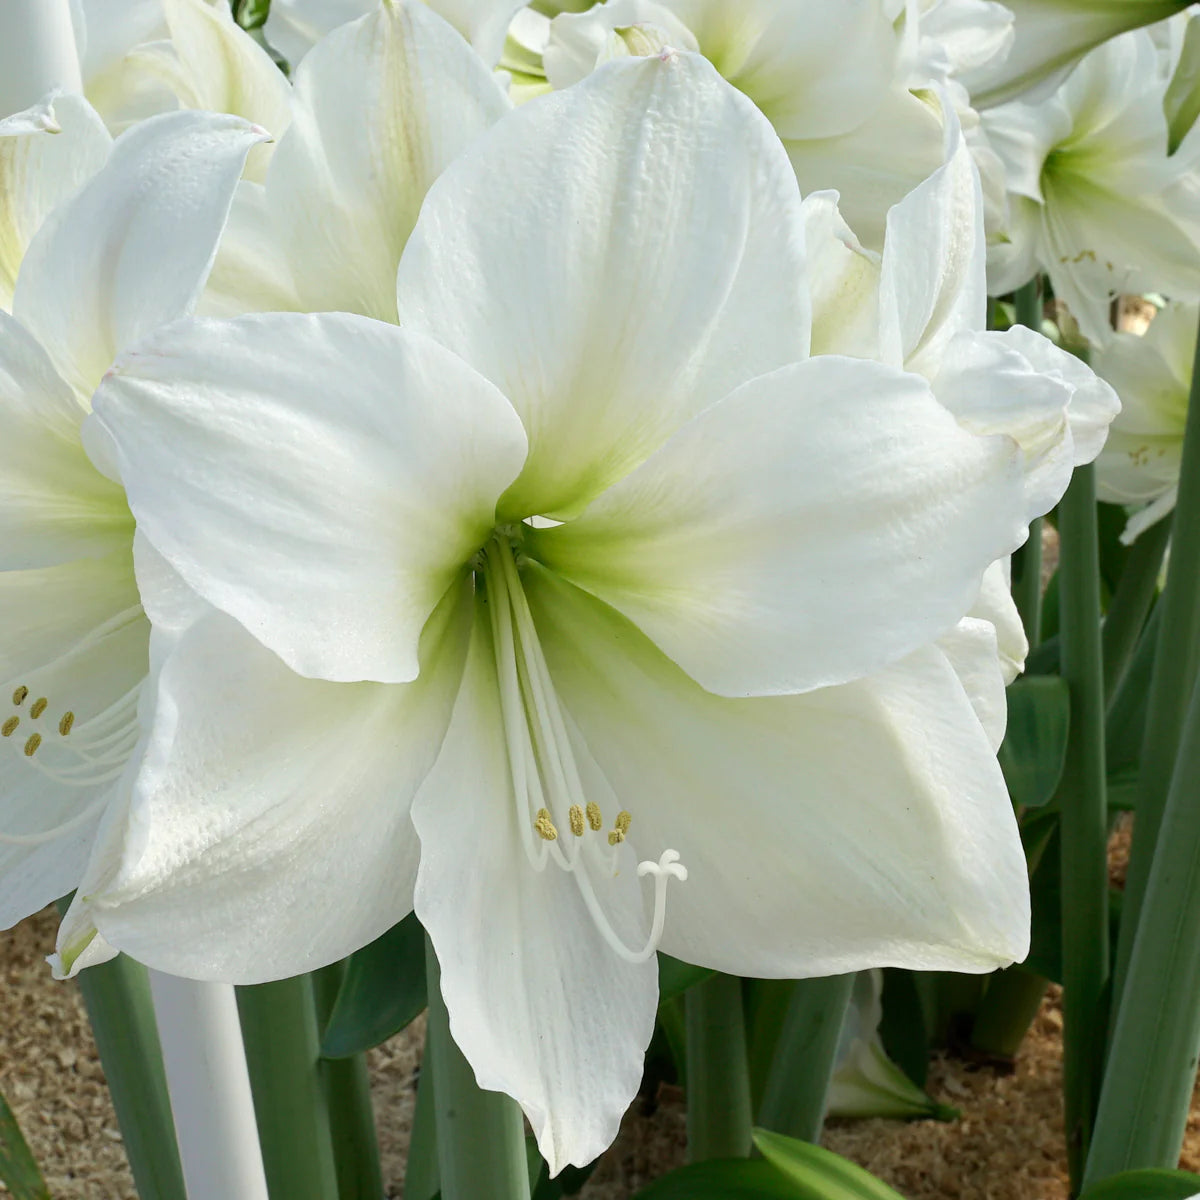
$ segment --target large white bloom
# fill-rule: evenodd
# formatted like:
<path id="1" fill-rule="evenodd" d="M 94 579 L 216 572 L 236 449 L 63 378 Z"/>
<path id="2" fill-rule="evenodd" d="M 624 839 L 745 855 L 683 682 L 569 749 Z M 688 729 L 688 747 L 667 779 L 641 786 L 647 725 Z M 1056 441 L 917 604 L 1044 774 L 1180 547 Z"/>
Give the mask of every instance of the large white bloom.
<path id="1" fill-rule="evenodd" d="M 750 97 L 773 124 L 787 150 L 803 192 L 823 188 L 837 189 L 845 218 L 864 243 L 880 245 L 886 211 L 939 165 L 943 135 L 937 105 L 910 91 L 912 55 L 903 30 L 883 0 L 846 0 L 832 5 L 823 0 L 608 0 L 583 13 L 564 13 L 553 19 L 543 60 L 548 79 L 556 88 L 570 85 L 623 47 L 619 30 L 635 25 L 645 32 L 631 41 L 635 50 L 652 41 L 703 52 L 726 79 Z"/>
<path id="2" fill-rule="evenodd" d="M 80 431 L 93 389 L 119 349 L 189 310 L 202 286 L 246 151 L 262 134 L 240 120 L 208 114 L 172 114 L 153 119 L 117 139 L 106 167 L 44 220 L 21 262 L 10 316 L 0 313 L 0 603 L 4 618 L 0 655 L 0 925 L 6 927 L 77 886 L 106 797 L 137 740 L 137 698 L 147 670 L 148 624 L 142 613 L 132 565 L 133 522 L 120 487 L 95 469 L 82 448 Z M 61 98 L 54 110 L 86 121 L 78 103 Z"/>
<path id="3" fill-rule="evenodd" d="M 214 607 L 178 641 L 163 669 L 147 754 L 120 837 L 84 887 L 99 931 L 143 960 L 180 974 L 251 981 L 291 974 L 340 958 L 415 908 L 437 948 L 453 1032 L 482 1083 L 519 1099 L 553 1170 L 606 1147 L 637 1084 L 656 1006 L 655 947 L 730 971 L 796 977 L 886 963 L 979 971 L 1024 955 L 1029 914 L 1024 861 L 992 747 L 948 658 L 931 642 L 967 612 L 986 568 L 1024 536 L 1026 483 L 1015 442 L 965 431 L 915 373 L 841 356 L 810 357 L 803 210 L 791 168 L 766 120 L 696 55 L 621 62 L 502 121 L 433 185 L 399 268 L 398 327 L 359 316 L 280 314 L 181 324 L 148 340 L 104 381 L 91 428 L 124 476 L 140 529 L 161 557 L 141 581 L 151 613 L 172 573 Z"/>
<path id="4" fill-rule="evenodd" d="M 1166 85 L 1162 58 L 1148 32 L 1136 31 L 1112 40 L 1087 56 L 1055 95 L 1041 103 L 1013 102 L 984 112 L 984 126 L 991 144 L 1005 162 L 1010 197 L 1009 244 L 993 246 L 988 268 L 992 290 L 999 295 L 1020 285 L 1040 270 L 1049 274 L 1056 296 L 1066 301 L 1085 335 L 1098 344 L 1110 334 L 1108 315 L 1110 297 L 1121 292 L 1160 291 L 1180 300 L 1200 297 L 1200 187 L 1195 170 L 1200 160 L 1200 136 L 1190 136 L 1174 156 L 1168 158 L 1163 96 Z"/>
<path id="5" fill-rule="evenodd" d="M 1112 426 L 1109 440 L 1097 463 L 1097 491 L 1103 501 L 1138 507 L 1128 523 L 1122 539 L 1130 542 L 1148 527 L 1169 514 L 1175 508 L 1193 367 L 1200 307 L 1195 304 L 1169 304 L 1153 318 L 1145 335 L 1118 333 L 1094 354 L 1095 369 L 1115 387 L 1123 402 L 1122 412 Z"/>

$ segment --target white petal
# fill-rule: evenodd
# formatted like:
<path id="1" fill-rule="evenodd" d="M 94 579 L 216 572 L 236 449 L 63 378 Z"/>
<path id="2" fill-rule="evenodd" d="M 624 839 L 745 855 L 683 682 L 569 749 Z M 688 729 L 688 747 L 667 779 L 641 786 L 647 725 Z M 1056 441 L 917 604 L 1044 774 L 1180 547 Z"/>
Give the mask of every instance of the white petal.
<path id="1" fill-rule="evenodd" d="M 431 8 L 461 33 L 488 66 L 494 66 L 501 58 L 507 31 L 514 17 L 524 6 L 517 0 L 426 0 Z"/>
<path id="2" fill-rule="evenodd" d="M 17 274 L 28 245 L 51 210 L 66 199 L 106 162 L 112 141 L 98 115 L 82 97 L 62 95 L 25 112 L 0 120 L 0 308 L 10 309 Z"/>
<path id="3" fill-rule="evenodd" d="M 532 440 L 529 464 L 504 502 L 504 511 L 518 517 L 575 510 L 653 451 L 677 426 L 749 377 L 807 356 L 809 323 L 802 254 L 803 221 L 794 177 L 770 126 L 747 100 L 724 83 L 706 61 L 693 54 L 613 61 L 576 86 L 523 107 L 452 167 L 431 191 L 399 269 L 399 318 L 453 349 L 499 386 L 520 413 Z"/>
<path id="4" fill-rule="evenodd" d="M 291 262 L 297 288 L 306 309 L 353 311 L 394 321 L 396 267 L 428 188 L 452 159 L 511 107 L 491 73 L 454 30 L 417 0 L 392 0 L 359 20 L 336 29 L 305 58 L 295 76 L 293 123 L 277 149 L 265 185 L 278 239 Z"/>
<path id="5" fill-rule="evenodd" d="M 880 288 L 882 353 L 884 360 L 933 377 L 946 342 L 961 330 L 986 328 L 986 272 L 982 193 L 978 175 L 951 105 L 943 102 L 946 146 L 943 164 L 888 213 Z"/>
<path id="6" fill-rule="evenodd" d="M 950 631 L 937 640 L 937 646 L 954 670 L 983 728 L 993 752 L 997 751 L 1004 737 L 1007 721 L 1007 705 L 1004 673 L 999 653 L 996 628 L 989 621 L 966 616 Z"/>
<path id="7" fill-rule="evenodd" d="M 538 873 L 523 850 L 500 716 L 498 688 L 485 619 L 477 623 L 462 687 L 440 757 L 415 799 L 411 816 L 422 843 L 414 906 L 436 949 L 453 1037 L 473 1067 L 480 1087 L 513 1095 L 525 1111 L 553 1175 L 568 1163 L 584 1166 L 609 1146 L 641 1080 L 643 1056 L 652 1032 L 657 1001 L 657 973 L 654 958 L 635 966 L 617 958 L 597 931 L 572 876 L 551 863 Z M 610 905 L 636 928 L 642 920 L 641 896 L 632 870 L 625 870 L 608 887 Z"/>
<path id="8" fill-rule="evenodd" d="M 221 322 L 195 320 L 167 328 L 119 361 L 96 395 L 95 435 L 111 437 L 140 530 L 192 588 L 236 619 L 301 674 L 341 681 L 401 682 L 416 677 L 419 634 L 433 608 L 493 527 L 496 499 L 521 468 L 526 438 L 514 411 L 493 387 L 454 356 L 429 340 L 390 325 L 347 314 L 271 314 Z"/>
<path id="9" fill-rule="evenodd" d="M 193 89 L 187 106 L 240 116 L 268 130 L 278 140 L 290 122 L 290 85 L 265 50 L 234 21 L 231 10 L 224 4 L 214 4 L 204 0 L 164 0 L 163 6 L 174 46 Z M 247 178 L 260 179 L 264 176 L 273 146 L 258 146 L 252 151 L 247 165 Z"/>
<path id="10" fill-rule="evenodd" d="M 250 983 L 303 973 L 340 958 L 371 941 L 410 911 L 418 847 L 408 816 L 412 794 L 438 753 L 461 673 L 469 626 L 470 594 L 462 585 L 449 593 L 427 629 L 420 680 L 410 685 L 336 684 L 299 678 L 222 614 L 213 614 L 186 633 L 161 671 L 147 755 L 134 789 L 123 860 L 93 897 L 94 923 L 108 941 L 150 965 L 182 976 Z"/>
<path id="11" fill-rule="evenodd" d="M 99 557 L 129 546 L 133 523 L 121 488 L 102 476 L 88 459 L 80 440 L 80 426 L 84 413 L 71 389 L 57 374 L 42 349 L 17 321 L 0 311 L 0 424 L 4 432 L 0 442 L 0 569 L 9 570 L 51 565 L 79 557 Z"/>
<path id="12" fill-rule="evenodd" d="M 13 311 L 46 348 L 61 375 L 86 399 L 120 349 L 158 325 L 187 313 L 203 288 L 245 155 L 265 134 L 238 118 L 205 113 L 168 113 L 137 125 L 116 141 L 108 164 L 75 197 L 48 217 L 28 250 L 17 284 Z"/>
<path id="13" fill-rule="evenodd" d="M 608 490 L 580 518 L 530 535 L 532 555 L 623 612 L 704 687 L 724 695 L 779 694 L 846 682 L 883 667 L 953 626 L 975 599 L 984 569 L 1024 537 L 1024 507 L 1015 448 L 1009 440 L 979 438 L 962 430 L 918 377 L 862 360 L 821 356 L 750 382 L 696 418 L 644 465 Z"/>
<path id="14" fill-rule="evenodd" d="M 1005 685 L 1011 683 L 1024 669 L 1029 646 L 1020 614 L 1013 599 L 1011 589 L 1011 557 L 997 560 L 985 573 L 979 596 L 968 614 L 969 618 L 987 621 L 994 627 L 1002 676 Z"/>
<path id="15" fill-rule="evenodd" d="M 534 567 L 526 572 L 526 586 L 555 686 L 616 795 L 632 815 L 630 837 L 641 855 L 672 846 L 690 873 L 670 894 L 662 949 L 682 959 L 740 975 L 793 978 L 834 974 L 880 965 L 977 972 L 1024 957 L 1028 945 L 1029 903 L 1025 861 L 1006 787 L 981 725 L 948 661 L 929 647 L 873 678 L 800 696 L 732 701 L 703 691 L 614 611 Z"/>

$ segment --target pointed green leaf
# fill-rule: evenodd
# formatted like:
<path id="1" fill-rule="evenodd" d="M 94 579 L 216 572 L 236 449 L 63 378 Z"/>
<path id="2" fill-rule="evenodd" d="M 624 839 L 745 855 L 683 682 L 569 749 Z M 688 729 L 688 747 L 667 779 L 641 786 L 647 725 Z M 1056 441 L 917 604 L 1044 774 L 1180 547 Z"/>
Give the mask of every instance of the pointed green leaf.
<path id="1" fill-rule="evenodd" d="M 36 1162 L 21 1132 L 14 1115 L 4 1098 L 0 1094 L 0 1181 L 11 1195 L 12 1200 L 50 1200 L 50 1195 Z"/>
<path id="2" fill-rule="evenodd" d="M 343 981 L 322 1038 L 321 1053 L 324 1058 L 345 1058 L 374 1047 L 403 1029 L 426 1007 L 426 992 L 424 932 L 413 913 L 371 943 L 349 957 Z"/>
<path id="3" fill-rule="evenodd" d="M 1190 17 L 1186 29 L 1180 59 L 1164 95 L 1163 108 L 1168 124 L 1168 154 L 1173 155 L 1192 128 L 1200 112 L 1200 15 Z"/>
<path id="4" fill-rule="evenodd" d="M 1061 777 L 1066 753 L 1070 716 L 1070 704 L 1067 684 L 1062 678 L 1042 675 L 1018 679 L 1007 689 L 1008 707 L 1008 726 L 998 757 L 1014 804 L 1019 808 L 1039 808 L 1051 799 Z"/>
<path id="5" fill-rule="evenodd" d="M 1124 1172 L 1101 1181 L 1087 1188 L 1079 1200 L 1189 1200 L 1200 1193 L 1200 1175 L 1180 1170 L 1156 1169 L 1144 1169 Z"/>
<path id="6" fill-rule="evenodd" d="M 754 1133 L 754 1142 L 764 1157 L 797 1187 L 793 1194 L 801 1200 L 903 1200 L 900 1194 L 871 1174 L 842 1157 L 820 1147 L 757 1128 Z"/>
<path id="7" fill-rule="evenodd" d="M 787 1176 L 767 1161 L 739 1159 L 718 1159 L 686 1166 L 661 1177 L 634 1195 L 633 1200 L 804 1200 L 810 1194 L 797 1189 Z"/>
<path id="8" fill-rule="evenodd" d="M 660 952 L 658 956 L 660 1003 L 681 994 L 693 985 L 702 981 L 715 973 L 712 969 L 689 964 Z"/>

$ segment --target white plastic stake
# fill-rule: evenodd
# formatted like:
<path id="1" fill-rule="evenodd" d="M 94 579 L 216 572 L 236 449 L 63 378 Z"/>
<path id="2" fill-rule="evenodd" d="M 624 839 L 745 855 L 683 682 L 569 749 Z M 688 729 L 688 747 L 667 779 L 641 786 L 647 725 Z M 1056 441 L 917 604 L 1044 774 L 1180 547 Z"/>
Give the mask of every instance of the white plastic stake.
<path id="1" fill-rule="evenodd" d="M 32 106 L 53 88 L 76 92 L 83 91 L 69 0 L 0 0 L 0 118 Z"/>
<path id="2" fill-rule="evenodd" d="M 234 990 L 231 985 L 187 980 L 150 970 L 149 977 L 183 1173 L 189 1200 L 268 1200 L 268 1196 Z"/>

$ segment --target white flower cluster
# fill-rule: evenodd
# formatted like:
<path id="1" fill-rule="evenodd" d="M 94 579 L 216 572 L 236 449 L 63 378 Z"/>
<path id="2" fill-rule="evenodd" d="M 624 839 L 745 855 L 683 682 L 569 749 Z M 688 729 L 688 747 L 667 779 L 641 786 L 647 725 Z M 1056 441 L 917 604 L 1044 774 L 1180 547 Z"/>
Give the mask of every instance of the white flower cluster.
<path id="1" fill-rule="evenodd" d="M 34 96 L 0 122 L 0 703 L 0 923 L 9 924 L 76 888 L 54 962 L 67 975 L 116 952 L 186 977 L 250 983 L 299 974 L 351 954 L 415 909 L 435 947 L 454 1036 L 482 1084 L 519 1100 L 553 1172 L 604 1150 L 638 1085 L 657 1004 L 656 949 L 734 974 L 799 978 L 885 965 L 982 972 L 1025 956 L 1030 923 L 1025 859 L 995 754 L 1026 643 L 1007 588 L 1007 558 L 1102 447 L 1119 402 L 1086 365 L 1033 330 L 987 331 L 987 297 L 1043 272 L 1103 354 L 1095 360 L 1121 390 L 1127 351 L 1109 341 L 1108 302 L 1118 290 L 1200 299 L 1195 135 L 1168 158 L 1162 97 L 1182 51 L 1176 26 L 1112 35 L 1181 5 L 1065 0 L 625 0 L 523 8 L 509 0 L 274 0 L 264 40 L 290 63 L 290 80 L 220 0 L 84 0 L 75 7 L 83 94 Z M 1167 448 L 1153 478 L 1168 490 L 1179 414 L 1156 389 L 1111 448 L 1113 497 L 1163 504 L 1136 466 L 1143 433 Z M 1171 384 L 1184 381 L 1176 349 L 1157 346 Z"/>

